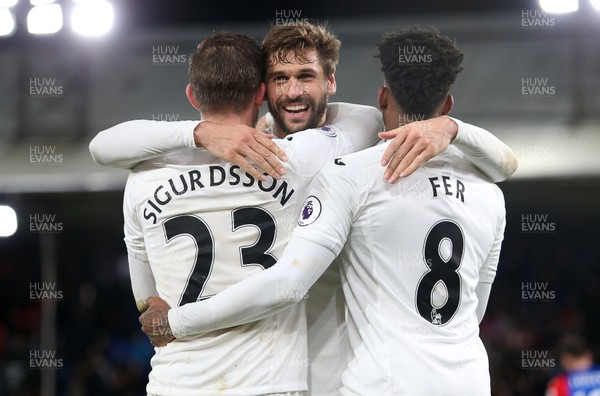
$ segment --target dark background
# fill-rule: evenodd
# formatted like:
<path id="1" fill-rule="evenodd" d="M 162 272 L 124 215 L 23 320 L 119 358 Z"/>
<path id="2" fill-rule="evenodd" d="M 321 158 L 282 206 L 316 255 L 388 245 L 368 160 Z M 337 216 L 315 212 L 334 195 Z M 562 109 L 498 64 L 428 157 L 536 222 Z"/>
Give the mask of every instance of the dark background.
<path id="1" fill-rule="evenodd" d="M 137 314 L 130 289 L 122 229 L 122 187 L 95 189 L 59 188 L 53 190 L 28 188 L 0 192 L 0 204 L 13 205 L 19 216 L 20 229 L 13 237 L 0 239 L 0 291 L 3 303 L 0 308 L 0 395 L 40 395 L 42 370 L 30 369 L 28 360 L 30 352 L 41 348 L 42 322 L 42 303 L 29 298 L 30 283 L 42 281 L 42 238 L 56 247 L 56 285 L 65 297 L 56 303 L 56 353 L 65 365 L 56 371 L 56 395 L 143 395 L 153 349 L 139 329 Z M 599 181 L 597 169 L 586 174 L 548 175 L 542 171 L 538 176 L 531 173 L 500 184 L 506 199 L 507 225 L 498 272 L 485 318 L 481 326 L 481 335 L 488 350 L 494 396 L 541 395 L 549 378 L 560 370 L 553 348 L 562 334 L 573 331 L 585 334 L 600 357 L 600 319 L 596 313 L 600 297 L 600 236 Z M 536 8 L 536 2 L 508 1 L 373 1 L 337 3 L 329 2 L 293 4 L 240 2 L 130 0 L 113 2 L 119 20 L 115 27 L 117 35 L 146 35 L 181 29 L 195 29 L 205 25 L 262 23 L 266 27 L 275 9 L 302 8 L 302 16 L 331 21 L 334 29 L 336 20 L 377 21 L 378 17 L 409 19 L 487 17 Z M 52 116 L 54 109 L 47 106 L 19 116 L 20 123 L 12 136 L 7 132 L 2 147 L 6 156 L 23 142 L 71 144 L 83 150 L 97 130 L 85 111 L 79 111 L 84 94 L 63 105 L 73 110 L 67 121 L 75 132 L 65 137 L 56 132 L 47 137 L 35 127 L 37 118 Z M 15 36 L 0 40 L 0 51 L 34 54 L 29 57 L 42 64 L 55 62 L 72 77 L 70 84 L 85 87 L 88 65 L 61 61 L 53 47 L 65 39 L 75 51 L 95 54 L 96 46 L 72 42 L 63 31 L 54 38 L 42 37 L 32 38 L 19 29 Z M 60 234 L 32 233 L 29 227 L 31 213 L 52 213 L 64 227 Z M 556 296 L 549 301 L 523 301 L 521 294 L 523 283 L 543 281 Z M 541 214 L 554 224 L 554 231 L 547 233 L 524 233 L 522 215 Z M 555 359 L 555 367 L 547 369 L 523 368 L 522 354 L 532 350 L 549 352 L 548 359 Z M 19 173 L 18 165 L 4 161 L 0 175 L 8 176 Z M 16 8 L 19 21 L 23 22 L 30 5 L 22 1 Z M 552 117 L 554 111 L 544 110 L 544 102 L 539 113 L 524 113 L 521 117 Z M 20 102 L 15 98 L 0 90 L 0 103 Z M 108 44 L 101 51 L 126 51 L 123 46 Z M 114 102 L 125 103 L 130 99 L 121 93 L 114 93 Z M 159 110 L 153 109 L 130 117 L 147 118 Z M 598 109 L 588 108 L 589 118 L 598 117 Z M 501 75 L 494 74 L 485 78 L 501 80 Z M 485 60 L 469 58 L 471 64 Z M 587 13 L 587 2 L 579 6 Z M 479 113 L 458 113 L 482 117 Z M 0 128 L 6 125 L 5 119 L 0 119 Z M 596 125 L 590 133 L 600 133 Z M 564 54 L 556 53 L 557 63 Z M 522 147 L 514 147 L 518 155 Z"/>

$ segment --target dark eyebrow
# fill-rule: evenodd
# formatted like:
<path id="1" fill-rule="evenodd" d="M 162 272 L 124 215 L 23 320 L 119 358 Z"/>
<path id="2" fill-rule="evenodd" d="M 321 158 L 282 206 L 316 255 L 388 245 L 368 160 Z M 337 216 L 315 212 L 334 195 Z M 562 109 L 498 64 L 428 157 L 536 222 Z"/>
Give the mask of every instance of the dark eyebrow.
<path id="1" fill-rule="evenodd" d="M 318 71 L 314 69 L 310 68 L 304 68 L 298 71 L 299 74 L 305 73 L 309 73 L 314 74 L 318 73 Z"/>
<path id="2" fill-rule="evenodd" d="M 281 71 L 277 71 L 275 72 L 271 72 L 267 74 L 267 78 L 270 79 L 270 78 L 284 76 L 285 74 L 285 73 Z"/>
<path id="3" fill-rule="evenodd" d="M 313 74 L 317 74 L 319 70 L 315 70 L 314 68 L 311 68 L 306 67 L 301 69 L 296 72 L 298 74 L 308 73 Z M 267 78 L 270 79 L 274 77 L 284 76 L 288 74 L 283 71 L 275 71 L 267 74 Z"/>

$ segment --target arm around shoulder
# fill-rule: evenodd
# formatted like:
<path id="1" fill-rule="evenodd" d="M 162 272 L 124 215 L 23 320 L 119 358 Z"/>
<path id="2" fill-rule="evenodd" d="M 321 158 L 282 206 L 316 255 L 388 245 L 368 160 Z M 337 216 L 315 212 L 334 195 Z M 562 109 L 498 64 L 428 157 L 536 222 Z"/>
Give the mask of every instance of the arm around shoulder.
<path id="1" fill-rule="evenodd" d="M 332 125 L 341 130 L 344 135 L 343 137 L 349 141 L 351 148 L 341 154 L 346 154 L 364 149 L 373 146 L 379 139 L 377 134 L 385 129 L 382 116 L 380 111 L 374 107 L 370 106 L 340 102 L 336 102 L 328 105 L 328 124 Z"/>
<path id="2" fill-rule="evenodd" d="M 484 129 L 461 121 L 450 117 L 458 126 L 458 132 L 456 137 L 452 143 L 467 155 L 479 169 L 485 173 L 493 182 L 497 182 L 504 181 L 514 173 L 518 166 L 518 160 L 512 149 L 488 131 Z"/>
<path id="3" fill-rule="evenodd" d="M 209 299 L 188 304 L 168 311 L 168 318 L 173 334 L 177 338 L 188 336 L 256 321 L 272 315 L 300 301 L 313 283 L 318 279 L 335 257 L 332 251 L 314 242 L 299 238 L 293 238 L 286 248 L 282 256 L 274 266 L 231 286 Z M 282 284 L 293 285 L 294 289 L 292 293 L 281 293 L 277 291 Z"/>
<path id="4" fill-rule="evenodd" d="M 199 121 L 178 121 L 170 122 L 164 121 L 134 120 L 121 123 L 98 133 L 96 137 L 89 143 L 89 149 L 92 157 L 99 165 L 131 169 L 141 162 L 148 159 L 165 154 L 171 151 L 175 150 L 195 147 L 194 138 L 194 129 Z"/>

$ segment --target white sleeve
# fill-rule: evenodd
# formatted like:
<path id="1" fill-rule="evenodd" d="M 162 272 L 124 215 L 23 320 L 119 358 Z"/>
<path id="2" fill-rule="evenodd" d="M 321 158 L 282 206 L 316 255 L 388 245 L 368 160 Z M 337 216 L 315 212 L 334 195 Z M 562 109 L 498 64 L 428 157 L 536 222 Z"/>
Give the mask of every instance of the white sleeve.
<path id="1" fill-rule="evenodd" d="M 482 319 L 486 309 L 493 282 L 495 278 L 500 255 L 501 245 L 503 240 L 506 221 L 505 220 L 505 211 L 503 207 L 502 215 L 497 227 L 494 242 L 486 260 L 480 269 L 479 274 L 479 281 L 475 291 L 478 299 L 478 305 L 476 309 L 476 313 L 479 323 Z"/>
<path id="2" fill-rule="evenodd" d="M 478 304 L 476 308 L 476 314 L 478 322 L 481 323 L 487 307 L 489 296 L 491 292 L 492 284 L 490 283 L 483 283 L 481 282 L 477 284 L 475 291 L 478 300 Z"/>
<path id="3" fill-rule="evenodd" d="M 465 123 L 457 119 L 449 117 L 458 124 L 458 133 L 452 144 L 461 150 L 474 164 L 478 168 L 482 171 L 494 182 L 499 182 L 505 180 L 515 172 L 518 166 L 518 161 L 512 149 L 496 137 L 486 130 L 470 124 Z"/>
<path id="4" fill-rule="evenodd" d="M 382 129 L 381 115 L 378 110 L 370 106 L 356 105 L 344 103 L 336 103 L 327 108 L 331 110 L 334 123 L 320 128 L 304 130 L 290 135 L 283 139 L 280 146 L 286 153 L 290 159 L 286 167 L 293 167 L 295 172 L 306 177 L 312 177 L 333 159 L 368 148 L 379 141 L 378 134 Z"/>
<path id="5" fill-rule="evenodd" d="M 342 157 L 342 162 L 329 164 L 315 177 L 308 190 L 299 217 L 298 224 L 293 233 L 293 237 L 299 237 L 320 244 L 334 252 L 336 257 L 343 247 L 354 222 L 359 213 L 359 208 L 363 206 L 366 199 L 369 184 L 362 175 L 359 164 L 349 162 Z"/>
<path id="6" fill-rule="evenodd" d="M 340 155 L 352 153 L 372 146 L 379 141 L 377 133 L 385 130 L 385 126 L 383 122 L 383 118 L 379 110 L 370 106 L 340 102 L 327 103 L 327 108 L 326 125 L 331 125 L 344 132 L 348 139 L 351 146 L 348 150 Z M 265 114 L 267 126 L 270 130 L 274 130 L 274 119 L 270 112 Z"/>
<path id="7" fill-rule="evenodd" d="M 146 259 L 145 261 L 133 256 L 128 255 L 129 271 L 133 295 L 136 302 L 144 301 L 148 298 L 154 296 L 158 296 L 155 280 L 149 263 Z"/>
<path id="8" fill-rule="evenodd" d="M 178 338 L 251 322 L 270 316 L 300 301 L 308 290 L 325 271 L 335 257 L 333 252 L 319 244 L 299 238 L 293 238 L 276 264 L 268 269 L 231 286 L 209 299 L 188 304 L 168 310 L 168 319 L 173 335 Z M 282 284 L 286 284 L 285 291 L 293 286 L 294 293 L 279 293 Z"/>
<path id="9" fill-rule="evenodd" d="M 136 208 L 134 196 L 134 175 L 130 174 L 125 189 L 123 203 L 125 244 L 127 248 L 130 276 L 133 294 L 136 302 L 143 301 L 149 297 L 158 295 L 155 282 L 146 252 L 142 229 L 136 212 Z"/>
<path id="10" fill-rule="evenodd" d="M 378 133 L 385 130 L 382 114 L 379 110 L 371 106 L 360 105 L 340 102 L 328 104 L 327 111 L 327 124 L 332 125 L 342 131 L 342 137 L 348 140 L 349 149 L 339 155 L 343 155 L 362 150 L 372 146 L 379 141 Z"/>
<path id="11" fill-rule="evenodd" d="M 270 268 L 231 286 L 222 292 L 209 299 L 184 305 L 169 311 L 169 321 L 173 335 L 177 338 L 242 324 L 268 317 L 299 301 L 324 272 L 339 252 L 348 235 L 358 200 L 358 193 L 323 194 L 334 190 L 339 192 L 337 182 L 344 182 L 344 178 L 332 174 L 341 171 L 332 164 L 324 169 L 317 177 L 309 189 L 304 207 L 316 196 L 321 205 L 313 205 L 313 210 L 309 216 L 301 213 L 298 222 L 301 226 L 296 227 L 291 239 L 278 262 Z M 293 293 L 277 293 L 281 290 L 293 289 Z M 325 238 L 321 237 L 326 234 L 332 234 Z"/>
<path id="12" fill-rule="evenodd" d="M 179 149 L 195 148 L 194 135 L 194 129 L 200 121 L 175 121 L 171 122 L 165 121 L 134 120 L 121 123 L 115 126 L 99 132 L 89 145 L 89 149 L 93 159 L 100 165 L 124 168 L 132 168 L 145 160 Z"/>
<path id="13" fill-rule="evenodd" d="M 295 174 L 305 177 L 313 177 L 326 165 L 336 158 L 353 149 L 353 145 L 349 140 L 342 137 L 343 132 L 332 126 L 326 126 L 318 129 L 310 129 L 295 133 L 280 141 L 276 141 L 280 148 L 282 148 L 287 155 L 289 159 L 285 166 Z"/>

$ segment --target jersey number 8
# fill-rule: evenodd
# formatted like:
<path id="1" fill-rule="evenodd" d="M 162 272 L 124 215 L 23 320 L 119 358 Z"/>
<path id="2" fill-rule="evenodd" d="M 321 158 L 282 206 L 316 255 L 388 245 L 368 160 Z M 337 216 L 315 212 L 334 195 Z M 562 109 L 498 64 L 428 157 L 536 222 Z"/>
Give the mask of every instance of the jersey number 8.
<path id="1" fill-rule="evenodd" d="M 424 257 L 428 270 L 421 278 L 417 284 L 416 297 L 416 306 L 420 315 L 430 323 L 439 326 L 447 324 L 454 316 L 460 304 L 461 288 L 461 279 L 459 271 L 463 257 L 464 237 L 462 230 L 455 222 L 448 220 L 443 220 L 436 223 L 429 231 L 425 239 Z M 435 301 L 437 296 L 444 295 L 441 301 Z M 440 289 L 445 289 L 445 293 L 441 293 Z"/>

